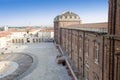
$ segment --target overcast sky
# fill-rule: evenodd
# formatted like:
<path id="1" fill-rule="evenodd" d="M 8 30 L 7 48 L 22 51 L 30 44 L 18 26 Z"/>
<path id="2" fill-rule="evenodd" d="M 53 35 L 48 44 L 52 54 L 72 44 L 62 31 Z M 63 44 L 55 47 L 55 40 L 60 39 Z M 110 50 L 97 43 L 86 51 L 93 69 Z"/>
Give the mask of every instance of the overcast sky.
<path id="1" fill-rule="evenodd" d="M 87 23 L 102 22 L 107 22 L 108 18 L 108 0 L 0 0 L 0 26 L 8 25 L 9 26 L 19 26 L 34 25 L 41 26 L 39 25 L 48 26 L 53 26 L 53 21 L 54 17 L 58 15 L 64 11 L 68 11 L 69 10 L 78 14 L 80 17 L 83 23 Z"/>

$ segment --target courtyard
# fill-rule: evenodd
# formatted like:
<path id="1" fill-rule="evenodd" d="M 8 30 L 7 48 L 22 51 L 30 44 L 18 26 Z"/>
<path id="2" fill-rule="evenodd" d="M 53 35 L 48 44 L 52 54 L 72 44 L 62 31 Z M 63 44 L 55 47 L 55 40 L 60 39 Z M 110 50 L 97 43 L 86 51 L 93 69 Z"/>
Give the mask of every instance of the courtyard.
<path id="1" fill-rule="evenodd" d="M 45 42 L 47 43 L 41 43 L 25 44 L 15 44 L 10 46 L 5 52 L 7 54 L 1 54 L 4 56 L 1 56 L 0 60 L 3 61 L 11 61 L 11 64 L 14 64 L 13 67 L 14 68 L 16 69 L 11 70 L 10 69 L 8 73 L 3 72 L 1 76 L 0 78 L 0 80 L 71 80 L 71 77 L 68 75 L 66 67 L 60 64 L 57 64 L 56 59 L 56 57 L 59 53 L 55 47 L 53 43 L 49 43 Z M 4 67 L 7 69 L 8 69 L 8 67 Z M 4 73 L 4 76 L 2 76 L 3 75 Z"/>

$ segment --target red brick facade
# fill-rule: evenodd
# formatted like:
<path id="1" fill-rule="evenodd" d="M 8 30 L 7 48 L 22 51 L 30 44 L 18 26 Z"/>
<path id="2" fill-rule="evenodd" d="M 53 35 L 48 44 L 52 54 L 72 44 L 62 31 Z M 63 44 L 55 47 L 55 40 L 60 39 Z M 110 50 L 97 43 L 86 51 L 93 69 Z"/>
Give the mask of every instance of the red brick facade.
<path id="1" fill-rule="evenodd" d="M 108 29 L 108 33 L 104 32 L 104 29 L 103 32 L 96 31 L 91 31 L 87 29 L 88 27 L 90 28 L 94 26 L 96 26 L 97 28 L 94 27 L 94 30 L 97 30 L 99 26 L 100 27 L 102 27 L 101 24 L 83 24 L 79 26 L 73 24 L 73 25 L 69 27 L 65 27 L 61 26 L 62 27 L 59 27 L 58 31 L 55 32 L 56 36 L 57 37 L 58 37 L 59 34 L 59 37 L 60 38 L 55 38 L 59 40 L 59 44 L 65 51 L 65 55 L 67 55 L 69 61 L 72 67 L 72 68 L 78 79 L 79 80 L 120 80 L 120 0 L 109 0 L 109 7 Z M 58 23 L 55 23 L 55 25 L 60 26 Z M 68 26 L 69 25 L 65 22 L 66 24 L 64 25 Z M 80 27 L 82 28 L 77 28 Z M 91 29 L 92 30 L 93 30 L 93 28 Z M 84 26 L 84 30 L 83 28 Z M 86 30 L 85 28 L 86 26 Z M 76 27 L 73 27 L 74 26 Z"/>
<path id="2" fill-rule="evenodd" d="M 103 63 L 103 59 L 102 57 L 104 56 L 103 53 L 104 38 L 102 33 L 96 33 L 84 31 L 75 29 L 61 28 L 61 34 L 62 32 L 61 37 L 62 35 L 61 40 L 61 44 L 60 44 L 65 50 L 69 60 L 73 69 L 76 74 L 76 76 L 80 79 L 82 79 L 86 77 L 86 66 L 89 67 L 88 73 L 89 77 L 89 80 L 94 80 L 93 77 L 94 79 L 94 74 L 96 74 L 98 76 L 99 80 L 102 80 L 103 76 L 103 72 L 102 74 L 103 68 L 102 69 Z M 98 51 L 99 55 L 98 57 L 98 61 L 95 60 L 95 52 L 94 50 L 95 46 L 98 46 Z"/>
<path id="3" fill-rule="evenodd" d="M 105 51 L 106 52 L 105 57 L 104 68 L 105 72 L 104 74 L 105 80 L 120 80 L 120 75 L 119 70 L 120 68 L 119 64 L 120 65 L 119 61 L 120 63 L 119 55 L 120 57 L 120 0 L 109 0 L 109 16 L 108 23 L 109 21 L 108 26 L 109 26 L 108 29 L 108 34 L 105 38 L 105 44 L 104 44 L 106 48 Z"/>
<path id="4" fill-rule="evenodd" d="M 60 27 L 64 27 L 75 24 L 80 24 L 81 22 L 80 21 L 80 17 L 76 14 L 70 11 L 66 11 L 66 12 L 61 14 L 61 15 L 55 17 L 54 22 L 54 34 L 55 32 L 54 37 L 56 44 L 60 43 Z"/>

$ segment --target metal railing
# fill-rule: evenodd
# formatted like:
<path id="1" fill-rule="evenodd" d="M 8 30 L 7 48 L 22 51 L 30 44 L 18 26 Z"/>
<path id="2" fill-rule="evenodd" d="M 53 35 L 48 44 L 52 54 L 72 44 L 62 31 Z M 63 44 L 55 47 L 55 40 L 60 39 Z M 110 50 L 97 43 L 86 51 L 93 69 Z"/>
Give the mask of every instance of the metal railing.
<path id="1" fill-rule="evenodd" d="M 78 29 L 86 31 L 90 31 L 103 33 L 107 33 L 108 31 L 108 29 L 106 28 L 87 28 L 83 27 L 85 28 L 75 28 Z"/>

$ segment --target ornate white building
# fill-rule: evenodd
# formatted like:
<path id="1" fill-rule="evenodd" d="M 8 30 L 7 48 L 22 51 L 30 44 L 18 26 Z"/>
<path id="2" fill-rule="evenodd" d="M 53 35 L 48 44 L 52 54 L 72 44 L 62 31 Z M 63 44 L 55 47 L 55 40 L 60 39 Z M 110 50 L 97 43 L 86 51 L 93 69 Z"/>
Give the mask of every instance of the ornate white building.
<path id="1" fill-rule="evenodd" d="M 29 43 L 35 43 L 47 41 L 51 40 L 49 41 L 53 40 L 54 36 L 54 31 L 52 27 L 48 28 L 32 28 L 28 27 L 30 28 L 26 27 L 28 28 L 21 28 L 23 29 L 16 28 L 12 28 L 4 31 L 0 31 L 0 53 L 7 49 L 7 47 L 11 45 L 11 44 L 22 43 L 24 44 Z"/>

